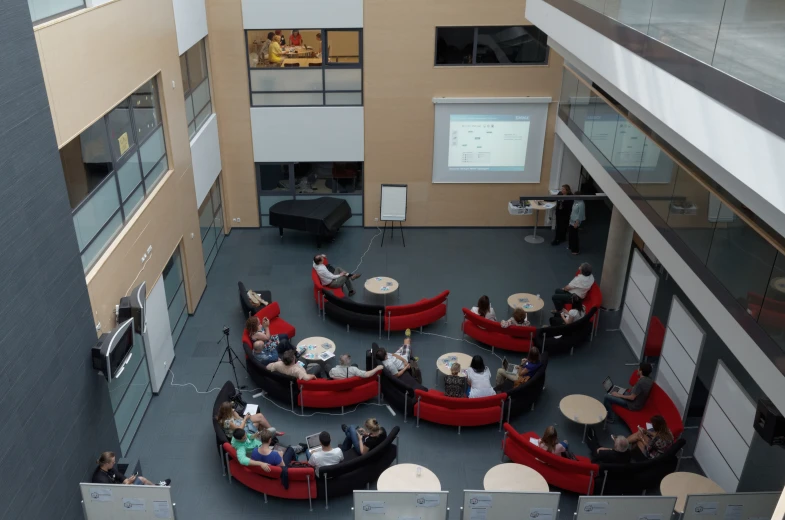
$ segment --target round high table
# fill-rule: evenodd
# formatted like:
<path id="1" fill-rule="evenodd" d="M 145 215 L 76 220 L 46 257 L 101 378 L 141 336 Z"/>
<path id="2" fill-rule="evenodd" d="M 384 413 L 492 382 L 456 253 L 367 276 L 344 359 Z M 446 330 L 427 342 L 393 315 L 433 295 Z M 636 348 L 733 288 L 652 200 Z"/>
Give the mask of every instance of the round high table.
<path id="1" fill-rule="evenodd" d="M 710 479 L 694 473 L 686 472 L 673 472 L 662 479 L 660 486 L 661 496 L 674 496 L 677 498 L 674 510 L 679 513 L 684 513 L 685 504 L 687 495 L 698 494 L 716 494 L 725 492 L 720 486 Z"/>
<path id="2" fill-rule="evenodd" d="M 366 291 L 375 295 L 382 295 L 384 299 L 384 304 L 386 305 L 386 296 L 399 290 L 399 284 L 394 278 L 380 276 L 371 278 L 365 281 L 364 286 Z"/>
<path id="3" fill-rule="evenodd" d="M 436 364 L 437 374 L 436 372 L 437 385 L 442 378 L 440 377 L 440 373 L 445 376 L 451 375 L 451 371 L 450 368 L 453 363 L 459 363 L 461 366 L 461 370 L 468 368 L 472 360 L 472 356 L 459 352 L 445 353 L 437 359 Z M 463 375 L 460 372 L 459 375 Z"/>
<path id="4" fill-rule="evenodd" d="M 601 402 L 589 396 L 578 394 L 573 394 L 565 397 L 561 400 L 559 406 L 560 410 L 565 417 L 579 424 L 585 425 L 582 440 L 584 444 L 588 426 L 602 422 L 607 418 L 607 411 Z"/>
<path id="5" fill-rule="evenodd" d="M 514 463 L 504 463 L 495 466 L 488 471 L 485 475 L 483 484 L 486 491 L 509 491 L 532 492 L 549 492 L 549 486 L 544 477 L 535 470 L 525 465 Z"/>
<path id="6" fill-rule="evenodd" d="M 535 221 L 533 234 L 524 237 L 525 241 L 532 244 L 541 244 L 544 240 L 543 236 L 537 236 L 537 227 L 539 216 L 539 211 L 552 209 L 557 205 L 553 202 L 530 201 L 530 208 L 534 211 Z"/>
<path id="7" fill-rule="evenodd" d="M 379 477 L 377 481 L 377 490 L 382 491 L 416 491 L 420 492 L 441 491 L 441 485 L 437 476 L 429 469 L 419 465 L 405 463 L 392 466 L 385 470 Z M 417 475 L 417 468 L 420 468 L 420 476 Z"/>
<path id="8" fill-rule="evenodd" d="M 516 293 L 509 296 L 507 300 L 508 307 L 512 313 L 517 308 L 521 308 L 528 313 L 537 313 L 543 309 L 546 303 L 537 295 L 529 293 Z M 540 326 L 542 323 L 542 314 L 539 314 Z"/>

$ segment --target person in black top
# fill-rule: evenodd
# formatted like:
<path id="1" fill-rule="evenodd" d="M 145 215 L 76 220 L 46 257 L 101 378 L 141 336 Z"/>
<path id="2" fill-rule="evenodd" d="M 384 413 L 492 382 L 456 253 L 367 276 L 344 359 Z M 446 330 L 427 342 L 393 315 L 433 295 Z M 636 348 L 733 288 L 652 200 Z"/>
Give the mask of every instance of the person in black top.
<path id="1" fill-rule="evenodd" d="M 592 449 L 591 462 L 598 464 L 602 463 L 619 464 L 629 463 L 631 459 L 631 454 L 628 441 L 625 436 L 616 436 L 614 439 L 614 444 L 613 448 L 599 447 Z M 598 445 L 595 437 L 594 445 Z"/>
<path id="2" fill-rule="evenodd" d="M 557 202 L 555 213 L 555 233 L 553 241 L 550 243 L 553 245 L 557 245 L 565 240 L 567 235 L 573 203 L 573 200 L 561 200 Z M 572 195 L 571 187 L 565 183 L 560 190 L 560 195 Z"/>
<path id="3" fill-rule="evenodd" d="M 143 477 L 136 474 L 126 478 L 115 466 L 116 459 L 114 452 L 103 452 L 97 461 L 98 466 L 92 476 L 91 482 L 99 484 L 114 484 L 137 485 L 157 485 Z M 158 483 L 159 486 L 169 486 L 171 482 L 170 478 Z"/>
<path id="4" fill-rule="evenodd" d="M 347 453 L 352 447 L 358 455 L 362 455 L 366 453 L 379 445 L 386 439 L 387 435 L 386 430 L 379 425 L 378 421 L 374 418 L 370 418 L 365 423 L 365 428 L 360 428 L 350 425 L 341 424 L 341 427 L 346 436 L 341 446 L 342 452 Z"/>

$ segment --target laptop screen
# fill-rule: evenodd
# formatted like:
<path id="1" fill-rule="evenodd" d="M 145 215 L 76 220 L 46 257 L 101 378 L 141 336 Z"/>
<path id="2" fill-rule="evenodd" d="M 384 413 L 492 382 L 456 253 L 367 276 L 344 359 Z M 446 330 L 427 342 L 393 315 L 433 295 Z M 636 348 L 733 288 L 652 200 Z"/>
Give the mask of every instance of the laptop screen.
<path id="1" fill-rule="evenodd" d="M 603 382 L 603 387 L 606 392 L 609 392 L 613 387 L 613 383 L 610 377 L 608 376 Z"/>
<path id="2" fill-rule="evenodd" d="M 308 446 L 309 449 L 318 447 L 321 445 L 319 439 L 319 434 L 317 433 L 318 434 L 313 434 L 307 437 L 306 438 L 306 442 Z"/>

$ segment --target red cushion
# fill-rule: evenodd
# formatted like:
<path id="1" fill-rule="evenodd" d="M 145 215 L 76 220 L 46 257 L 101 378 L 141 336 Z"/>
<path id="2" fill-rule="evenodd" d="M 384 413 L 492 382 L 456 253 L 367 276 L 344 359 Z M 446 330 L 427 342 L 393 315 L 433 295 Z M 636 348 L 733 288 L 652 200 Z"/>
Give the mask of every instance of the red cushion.
<path id="1" fill-rule="evenodd" d="M 602 295 L 599 287 L 595 281 L 592 285 L 583 300 L 583 304 L 586 312 L 589 312 L 593 308 L 597 307 L 598 309 L 602 304 Z M 572 309 L 572 304 L 565 304 L 564 307 L 568 310 Z M 597 313 L 591 318 L 592 324 L 597 317 L 598 313 Z M 576 276 L 580 273 L 580 269 L 576 272 Z"/>
<path id="2" fill-rule="evenodd" d="M 666 392 L 654 382 L 652 386 L 649 396 L 643 408 L 637 411 L 632 411 L 617 405 L 612 406 L 613 412 L 617 414 L 627 425 L 632 432 L 637 431 L 637 427 L 640 426 L 645 429 L 652 416 L 657 415 L 662 415 L 675 438 L 679 438 L 683 432 L 684 426 L 680 413 Z M 632 386 L 637 382 L 638 378 L 637 371 L 634 371 L 628 383 Z"/>
<path id="3" fill-rule="evenodd" d="M 367 378 L 353 377 L 346 379 L 333 380 L 319 379 L 304 381 L 297 381 L 301 391 L 298 397 L 298 404 L 309 407 L 322 408 L 332 408 L 360 403 L 378 397 L 378 377 L 372 376 Z"/>
<path id="4" fill-rule="evenodd" d="M 594 478 L 598 473 L 599 467 L 587 458 L 579 456 L 577 462 L 555 454 L 550 453 L 532 444 L 529 440 L 531 437 L 540 439 L 540 435 L 534 432 L 518 433 L 506 422 L 504 426 L 507 436 L 504 442 L 504 454 L 514 462 L 528 466 L 540 473 L 550 485 L 584 495 L 593 491 Z"/>
<path id="5" fill-rule="evenodd" d="M 440 424 L 456 426 L 475 426 L 499 423 L 501 417 L 503 403 L 507 396 L 503 393 L 492 396 L 471 399 L 447 397 L 441 392 L 434 390 L 425 391 L 417 389 L 415 393 L 416 402 L 413 413 L 421 419 Z"/>
<path id="6" fill-rule="evenodd" d="M 645 357 L 653 357 L 660 356 L 663 344 L 665 333 L 665 328 L 664 326 L 657 316 L 653 316 L 650 323 L 645 345 L 644 354 Z"/>
<path id="7" fill-rule="evenodd" d="M 319 297 L 320 291 L 323 290 L 330 291 L 338 297 L 341 298 L 345 297 L 345 293 L 343 292 L 342 288 L 333 288 L 322 285 L 321 281 L 315 269 L 313 267 L 311 272 L 312 276 L 313 288 L 313 293 L 315 301 L 319 304 L 320 308 L 322 304 Z"/>
<path id="8" fill-rule="evenodd" d="M 317 494 L 316 480 L 313 468 L 289 468 L 288 472 L 289 482 L 289 489 L 284 489 L 280 479 L 282 468 L 275 466 L 271 466 L 269 474 L 257 466 L 243 466 L 236 459 L 236 452 L 230 443 L 223 443 L 224 451 L 230 455 L 229 467 L 231 476 L 250 488 L 262 493 L 282 498 L 301 499 L 316 498 Z"/>
<path id="9" fill-rule="evenodd" d="M 389 306 L 385 307 L 385 316 L 400 316 L 410 314 L 414 314 L 426 311 L 439 305 L 444 303 L 449 295 L 449 291 L 446 290 L 434 297 L 423 299 L 417 302 L 410 304 Z"/>
<path id="10" fill-rule="evenodd" d="M 468 308 L 463 308 L 464 317 L 463 332 L 467 335 L 483 343 L 508 350 L 520 352 L 528 352 L 531 345 L 531 340 L 533 333 L 537 330 L 536 327 L 525 327 L 513 326 L 506 328 L 501 327 L 500 323 L 482 317 L 472 312 Z"/>
<path id="11" fill-rule="evenodd" d="M 384 330 L 394 330 L 392 331 L 404 330 L 408 328 L 416 328 L 433 323 L 437 321 L 446 315 L 447 308 L 445 304 L 439 304 L 436 306 L 417 313 L 394 316 L 385 315 Z"/>
<path id="12" fill-rule="evenodd" d="M 291 340 L 295 336 L 296 328 L 278 316 L 280 316 L 280 308 L 278 302 L 273 302 L 259 311 L 255 316 L 261 320 L 265 317 L 269 318 L 270 324 L 270 334 L 287 334 Z"/>

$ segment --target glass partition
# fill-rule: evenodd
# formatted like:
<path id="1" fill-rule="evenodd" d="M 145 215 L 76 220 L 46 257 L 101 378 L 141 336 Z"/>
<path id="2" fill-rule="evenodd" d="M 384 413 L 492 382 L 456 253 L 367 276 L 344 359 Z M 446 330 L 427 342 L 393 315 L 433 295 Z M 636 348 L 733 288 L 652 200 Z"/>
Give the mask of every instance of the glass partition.
<path id="1" fill-rule="evenodd" d="M 42 22 L 48 19 L 79 9 L 84 8 L 85 4 L 84 0 L 28 0 L 29 9 L 33 23 Z"/>
<path id="2" fill-rule="evenodd" d="M 193 137 L 207 119 L 212 113 L 210 87 L 207 58 L 207 51 L 204 38 L 186 51 L 180 58 L 181 75 L 185 99 L 186 115 L 188 126 L 189 137 Z"/>
<path id="3" fill-rule="evenodd" d="M 486 26 L 482 27 L 436 27 L 435 65 L 547 65 L 548 54 L 547 35 L 534 26 Z"/>

